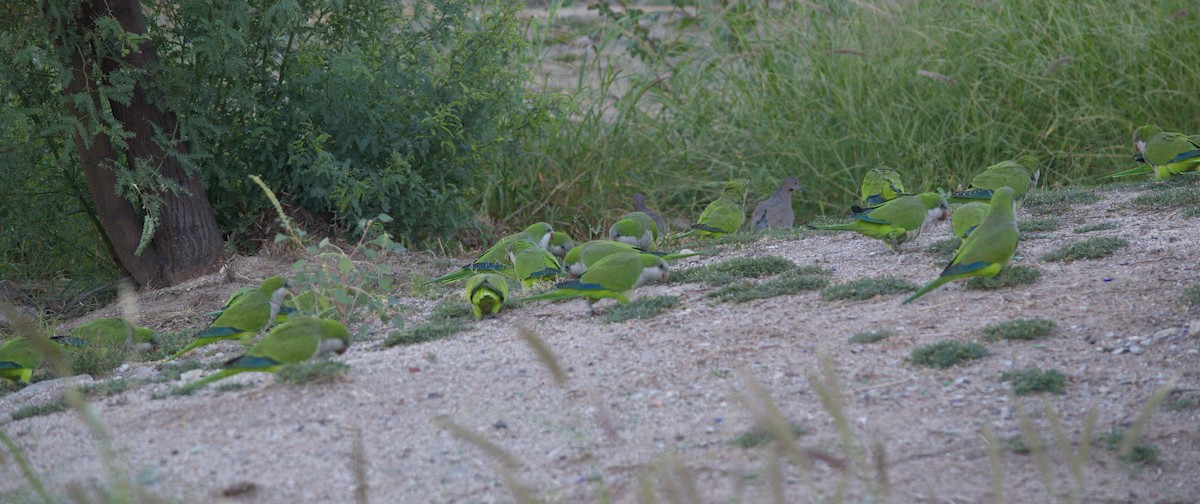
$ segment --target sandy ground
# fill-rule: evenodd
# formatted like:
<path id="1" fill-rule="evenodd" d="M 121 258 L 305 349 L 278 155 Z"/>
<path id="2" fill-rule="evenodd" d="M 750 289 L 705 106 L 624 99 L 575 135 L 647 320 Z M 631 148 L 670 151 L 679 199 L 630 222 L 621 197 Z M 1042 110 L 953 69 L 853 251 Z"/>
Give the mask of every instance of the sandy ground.
<path id="1" fill-rule="evenodd" d="M 1045 490 L 1034 458 L 1000 447 L 1000 465 L 1006 502 L 1046 502 L 1063 499 L 1072 487 L 1066 456 L 1055 447 L 1049 407 L 1057 412 L 1071 449 L 1078 449 L 1088 408 L 1098 409 L 1096 433 L 1130 425 L 1153 392 L 1174 377 L 1177 399 L 1194 399 L 1200 384 L 1200 314 L 1177 301 L 1181 290 L 1200 281 L 1198 221 L 1166 212 L 1137 211 L 1125 205 L 1137 189 L 1103 192 L 1101 202 L 1061 211 L 1059 230 L 1032 235 L 1020 244 L 1021 263 L 1042 270 L 1034 285 L 995 291 L 976 291 L 950 284 L 905 307 L 899 295 L 858 302 L 821 300 L 817 291 L 738 304 L 713 303 L 704 297 L 711 287 L 677 283 L 641 288 L 635 296 L 674 294 L 685 303 L 655 318 L 611 324 L 590 315 L 583 301 L 526 305 L 440 341 L 385 349 L 378 340 L 357 343 L 340 359 L 352 367 L 341 383 L 301 386 L 274 384 L 270 376 L 243 376 L 247 389 L 151 399 L 173 383 L 141 386 L 91 404 L 111 434 L 118 466 L 145 490 L 178 502 L 350 502 L 354 501 L 353 441 L 361 434 L 369 502 L 514 502 L 501 474 L 503 464 L 434 421 L 443 416 L 509 452 L 519 463 L 512 473 L 543 502 L 637 502 L 639 474 L 660 474 L 648 481 L 664 496 L 677 481 L 665 467 L 682 467 L 703 502 L 769 502 L 772 448 L 742 449 L 730 443 L 756 422 L 742 401 L 750 381 L 760 382 L 787 418 L 806 429 L 798 445 L 832 457 L 805 470 L 788 464 L 780 488 L 786 502 L 825 501 L 845 479 L 849 502 L 862 502 L 869 483 L 895 502 L 994 502 L 984 425 L 1005 439 L 1019 434 L 1018 408 L 1028 412 L 1042 440 L 1050 444 L 1053 493 Z M 1158 410 L 1145 425 L 1145 439 L 1160 449 L 1158 464 L 1143 466 L 1121 462 L 1112 451 L 1094 445 L 1085 463 L 1084 502 L 1195 502 L 1200 485 L 1200 408 Z M 941 271 L 938 259 L 920 250 L 950 233 L 942 223 L 898 255 L 856 234 L 806 234 L 795 240 L 766 238 L 679 266 L 687 266 L 742 256 L 775 255 L 831 269 L 833 282 L 892 275 L 922 284 Z M 1 424 L 54 492 L 105 478 L 94 437 L 75 413 L 62 412 Z M 1060 328 L 1050 339 L 1036 342 L 988 342 L 990 357 L 941 371 L 906 363 L 914 347 L 942 340 L 977 340 L 984 324 L 1018 318 L 1051 318 Z M 183 286 L 147 293 L 139 301 L 144 320 L 161 331 L 195 324 L 238 285 L 216 275 Z M 819 372 L 822 353 L 831 358 L 843 392 L 840 397 L 857 448 L 872 455 L 858 460 L 848 451 L 808 377 Z M 1012 397 L 1000 373 L 1032 366 L 1057 369 L 1070 378 L 1062 396 Z M 1107 259 L 1046 263 L 1037 258 L 1060 245 L 1092 236 L 1119 236 L 1131 244 Z M 557 356 L 569 379 L 562 389 L 518 333 L 520 327 L 534 330 Z M 30 488 L 10 457 L 0 455 L 0 502 L 20 501 Z M 0 398 L 0 416 L 47 398 L 34 388 Z M 288 269 L 284 262 L 246 257 L 239 270 L 257 278 Z M 874 345 L 849 344 L 848 336 L 870 329 L 893 329 L 898 334 Z M 447 290 L 403 300 L 416 309 L 408 321 L 415 324 Z M 434 259 L 415 253 L 400 257 L 398 267 L 427 274 Z M 153 363 L 133 363 L 116 376 L 153 376 Z M 1118 228 L 1076 235 L 1073 227 L 1109 220 Z M 225 359 L 239 350 L 231 344 L 205 360 Z M 883 479 L 870 461 L 877 458 L 887 470 Z M 1021 219 L 1046 217 L 1026 207 Z M 112 314 L 114 306 L 87 318 Z"/>

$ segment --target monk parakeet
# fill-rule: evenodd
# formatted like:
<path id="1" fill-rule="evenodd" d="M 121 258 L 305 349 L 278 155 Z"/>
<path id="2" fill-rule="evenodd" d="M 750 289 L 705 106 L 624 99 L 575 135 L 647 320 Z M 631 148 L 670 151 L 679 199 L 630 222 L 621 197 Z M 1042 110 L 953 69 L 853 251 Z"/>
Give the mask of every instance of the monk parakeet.
<path id="1" fill-rule="evenodd" d="M 514 272 L 524 288 L 528 289 L 534 286 L 537 282 L 545 280 L 552 280 L 562 274 L 562 269 L 557 259 L 548 251 L 526 242 L 516 242 L 512 250 L 512 261 L 514 265 Z"/>
<path id="2" fill-rule="evenodd" d="M 1012 160 L 1004 161 L 990 166 L 973 178 L 970 186 L 967 190 L 951 193 L 950 201 L 956 203 L 974 201 L 990 201 L 995 190 L 1001 187 L 1009 187 L 1013 189 L 1018 207 L 1029 192 L 1035 187 L 1040 174 L 1036 157 L 1027 155 Z"/>
<path id="3" fill-rule="evenodd" d="M 548 250 L 556 257 L 562 259 L 569 251 L 575 247 L 575 243 L 566 233 L 558 231 L 554 231 L 550 240 L 546 248 Z"/>
<path id="4" fill-rule="evenodd" d="M 239 339 L 246 341 L 268 327 L 275 320 L 286 295 L 289 284 L 288 280 L 280 275 L 266 278 L 255 291 L 241 297 L 227 309 L 203 331 L 195 335 L 191 343 L 164 362 L 169 362 L 196 348 L 222 340 Z"/>
<path id="5" fill-rule="evenodd" d="M 80 325 L 71 330 L 69 336 L 63 336 L 52 338 L 56 342 L 67 347 L 96 347 L 112 349 L 120 347 L 128 347 L 143 351 L 147 350 L 156 344 L 156 336 L 153 330 L 145 327 L 139 327 L 120 317 L 109 317 L 91 321 Z"/>
<path id="6" fill-rule="evenodd" d="M 536 245 L 541 248 L 547 249 L 553 236 L 553 229 L 548 223 L 538 222 L 517 233 L 503 237 L 474 261 L 458 270 L 426 282 L 424 285 L 449 283 L 465 279 L 477 273 L 484 272 L 505 272 L 512 269 L 510 250 L 515 242 L 524 242 Z"/>
<path id="7" fill-rule="evenodd" d="M 473 275 L 467 282 L 464 296 L 472 305 L 473 311 L 476 319 L 480 319 L 487 314 L 495 315 L 499 312 L 504 301 L 509 295 L 509 287 L 507 279 L 502 275 L 487 273 Z"/>
<path id="8" fill-rule="evenodd" d="M 615 241 L 626 243 L 645 250 L 654 250 L 659 236 L 659 229 L 652 217 L 645 213 L 634 211 L 626 214 L 609 228 L 609 239 Z"/>
<path id="9" fill-rule="evenodd" d="M 954 234 L 959 238 L 965 240 L 977 225 L 981 223 L 988 212 L 990 205 L 987 203 L 975 201 L 961 205 L 954 210 L 951 216 L 951 224 Z"/>
<path id="10" fill-rule="evenodd" d="M 946 283 L 963 278 L 974 276 L 989 278 L 994 276 L 1013 258 L 1018 242 L 1018 230 L 1015 218 L 1015 191 L 1007 187 L 1003 187 L 996 190 L 990 203 L 988 212 L 984 219 L 970 234 L 959 248 L 955 256 L 939 277 L 923 287 L 902 303 L 906 304 Z"/>
<path id="11" fill-rule="evenodd" d="M 1144 162 L 1151 166 L 1154 172 L 1154 181 L 1161 181 L 1182 173 L 1200 169 L 1200 142 L 1181 133 L 1162 131 L 1158 126 L 1146 125 L 1135 130 L 1133 139 L 1135 150 L 1142 155 Z"/>
<path id="12" fill-rule="evenodd" d="M 646 251 L 628 244 L 609 240 L 594 240 L 577 247 L 567 254 L 562 265 L 571 276 L 578 277 L 587 271 L 588 267 L 606 257 L 624 252 L 635 252 L 642 253 Z M 702 254 L 699 252 L 676 254 L 669 254 L 658 252 L 646 252 L 661 257 L 666 261 L 670 261 Z"/>
<path id="13" fill-rule="evenodd" d="M 258 286 L 246 286 L 240 287 L 230 294 L 226 302 L 220 309 L 205 314 L 214 318 L 216 318 L 223 314 L 224 310 L 236 303 L 241 297 L 258 289 Z M 296 313 L 296 308 L 290 301 L 292 300 L 287 300 L 280 308 L 275 319 L 274 323 L 281 323 L 287 320 L 288 316 Z"/>
<path id="14" fill-rule="evenodd" d="M 909 195 L 904 189 L 899 173 L 888 167 L 877 167 L 867 172 L 862 182 L 860 189 L 861 198 L 866 206 L 871 207 L 877 206 L 900 196 Z"/>
<path id="15" fill-rule="evenodd" d="M 244 372 L 277 372 L 282 366 L 307 361 L 332 352 L 343 354 L 350 344 L 350 332 L 341 322 L 306 316 L 297 316 L 287 322 L 276 326 L 261 340 L 249 349 L 245 355 L 226 361 L 221 370 L 183 387 L 187 391 L 195 390 L 215 381 Z"/>
<path id="16" fill-rule="evenodd" d="M 767 199 L 757 204 L 752 214 L 751 221 L 754 231 L 764 231 L 770 229 L 792 228 L 794 222 L 794 212 L 791 199 L 794 192 L 801 189 L 801 185 L 796 178 L 788 176 L 784 179 L 774 193 Z"/>
<path id="17" fill-rule="evenodd" d="M 30 383 L 33 371 L 43 362 L 43 356 L 26 338 L 18 337 L 6 341 L 0 344 L 0 378 L 6 379 L 13 382 Z"/>
<path id="18" fill-rule="evenodd" d="M 615 299 L 622 303 L 629 303 L 628 293 L 638 286 L 650 281 L 665 281 L 668 276 L 668 266 L 662 258 L 651 254 L 632 252 L 624 252 L 601 259 L 594 264 L 576 281 L 558 283 L 555 290 L 526 298 L 525 301 L 567 299 L 572 298 L 586 298 L 590 307 L 597 301 L 604 298 Z"/>
<path id="19" fill-rule="evenodd" d="M 730 180 L 724 187 L 722 195 L 706 207 L 695 224 L 691 225 L 690 230 L 677 236 L 681 238 L 692 236 L 709 237 L 719 237 L 725 234 L 735 233 L 745 221 L 745 216 L 742 204 L 745 194 L 745 180 Z"/>
<path id="20" fill-rule="evenodd" d="M 644 196 L 639 193 L 632 194 L 632 199 L 634 210 L 640 212 L 644 213 L 652 218 L 658 227 L 659 235 L 662 236 L 667 236 L 669 233 L 669 226 L 662 216 L 646 206 Z"/>
<path id="21" fill-rule="evenodd" d="M 917 238 L 923 227 L 934 220 L 945 219 L 949 207 L 945 199 L 940 193 L 928 192 L 910 196 L 902 196 L 887 202 L 877 207 L 865 209 L 848 217 L 855 219 L 850 223 L 810 227 L 822 230 L 851 230 L 872 238 L 883 240 L 892 250 L 898 252 L 898 247 L 903 243 Z"/>

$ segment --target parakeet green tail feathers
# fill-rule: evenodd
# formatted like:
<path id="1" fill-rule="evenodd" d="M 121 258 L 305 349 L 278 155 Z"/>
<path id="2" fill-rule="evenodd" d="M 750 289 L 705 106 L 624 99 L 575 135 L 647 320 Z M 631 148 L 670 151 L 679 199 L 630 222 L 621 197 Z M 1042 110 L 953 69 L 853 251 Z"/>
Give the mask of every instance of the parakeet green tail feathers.
<path id="1" fill-rule="evenodd" d="M 684 253 L 669 254 L 665 253 L 651 253 L 661 258 L 666 261 L 671 261 L 705 254 L 710 252 L 703 251 L 698 252 Z"/>
<path id="2" fill-rule="evenodd" d="M 951 193 L 950 198 L 954 200 L 990 200 L 995 192 L 990 189 L 975 188 L 973 189 Z"/>
<path id="3" fill-rule="evenodd" d="M 950 277 L 939 276 L 939 277 L 928 283 L 902 302 L 901 304 L 907 304 L 917 299 L 931 291 L 952 280 Z"/>
<path id="4" fill-rule="evenodd" d="M 206 339 L 231 337 L 247 331 L 233 327 L 209 327 L 204 331 L 195 335 L 193 339 Z"/>
<path id="5" fill-rule="evenodd" d="M 1118 178 L 1145 174 L 1153 172 L 1153 168 L 1148 165 L 1143 165 L 1134 168 L 1111 174 L 1099 177 L 1097 179 L 1112 178 Z"/>
<path id="6" fill-rule="evenodd" d="M 211 374 L 205 377 L 180 387 L 177 392 L 183 394 L 187 394 L 204 387 L 208 384 L 242 372 L 245 370 L 237 369 L 222 369 Z"/>

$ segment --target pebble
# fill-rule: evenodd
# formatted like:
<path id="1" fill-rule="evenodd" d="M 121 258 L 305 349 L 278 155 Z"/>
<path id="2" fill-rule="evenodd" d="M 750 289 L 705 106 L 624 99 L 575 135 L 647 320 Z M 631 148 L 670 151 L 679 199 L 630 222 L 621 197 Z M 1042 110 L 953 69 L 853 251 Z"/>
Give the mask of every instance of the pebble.
<path id="1" fill-rule="evenodd" d="M 1142 353 L 1143 349 L 1140 345 L 1136 344 L 1132 344 L 1128 347 L 1128 351 L 1134 354 L 1138 354 Z"/>
<path id="2" fill-rule="evenodd" d="M 1126 352 L 1126 348 L 1122 346 L 1117 348 L 1112 351 L 1112 355 L 1118 355 L 1122 354 Z"/>

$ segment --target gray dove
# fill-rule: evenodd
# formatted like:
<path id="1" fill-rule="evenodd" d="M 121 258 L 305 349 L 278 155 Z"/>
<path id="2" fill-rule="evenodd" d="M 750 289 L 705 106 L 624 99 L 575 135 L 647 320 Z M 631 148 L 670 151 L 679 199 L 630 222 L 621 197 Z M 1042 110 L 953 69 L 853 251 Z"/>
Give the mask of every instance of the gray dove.
<path id="1" fill-rule="evenodd" d="M 791 202 L 792 193 L 802 188 L 795 177 L 787 177 L 781 183 L 779 187 L 772 196 L 758 204 L 753 211 L 751 222 L 755 231 L 762 231 L 770 229 L 789 228 L 793 226 L 794 220 L 794 213 Z"/>

